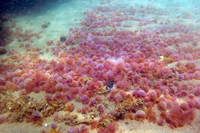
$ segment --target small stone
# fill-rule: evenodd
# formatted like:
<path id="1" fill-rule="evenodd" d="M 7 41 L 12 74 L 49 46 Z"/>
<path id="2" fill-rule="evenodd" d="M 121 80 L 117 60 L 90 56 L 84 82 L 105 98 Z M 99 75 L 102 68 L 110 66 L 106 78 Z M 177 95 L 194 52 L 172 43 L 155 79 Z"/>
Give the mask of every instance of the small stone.
<path id="1" fill-rule="evenodd" d="M 7 53 L 7 51 L 4 47 L 0 47 L 0 55 L 2 55 L 6 53 Z"/>
<path id="2" fill-rule="evenodd" d="M 66 40 L 66 36 L 62 35 L 61 37 L 60 35 L 60 42 L 65 42 Z"/>
<path id="3" fill-rule="evenodd" d="M 110 81 L 109 81 L 106 86 L 106 90 L 111 90 L 114 84 L 114 79 Z"/>
<path id="4" fill-rule="evenodd" d="M 43 29 L 47 28 L 50 24 L 50 22 L 49 21 L 45 21 L 41 26 L 42 30 Z"/>

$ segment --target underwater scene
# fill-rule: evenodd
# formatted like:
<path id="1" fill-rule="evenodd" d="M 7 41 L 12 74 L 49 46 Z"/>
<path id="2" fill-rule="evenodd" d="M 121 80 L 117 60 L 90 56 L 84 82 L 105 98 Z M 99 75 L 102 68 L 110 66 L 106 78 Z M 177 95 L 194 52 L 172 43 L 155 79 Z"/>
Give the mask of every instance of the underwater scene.
<path id="1" fill-rule="evenodd" d="M 200 0 L 20 0 L 1 0 L 0 17 L 0 133 L 200 133 L 200 7 Z"/>

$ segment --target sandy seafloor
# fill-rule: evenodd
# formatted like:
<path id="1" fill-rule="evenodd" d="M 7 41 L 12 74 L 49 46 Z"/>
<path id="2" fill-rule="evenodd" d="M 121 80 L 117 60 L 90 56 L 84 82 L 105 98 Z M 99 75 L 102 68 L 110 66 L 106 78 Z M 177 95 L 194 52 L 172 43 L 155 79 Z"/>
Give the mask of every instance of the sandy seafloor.
<path id="1" fill-rule="evenodd" d="M 45 4 L 43 8 L 39 8 L 19 15 L 15 18 L 11 18 L 16 22 L 16 27 L 22 26 L 23 31 L 30 30 L 34 33 L 35 32 L 43 31 L 41 39 L 34 39 L 30 46 L 35 46 L 41 48 L 41 51 L 45 51 L 48 46 L 46 46 L 46 41 L 53 40 L 54 42 L 59 41 L 60 35 L 67 35 L 69 28 L 76 27 L 81 27 L 80 22 L 81 19 L 85 18 L 84 11 L 89 10 L 97 6 L 102 6 L 98 0 L 74 0 L 67 2 L 63 1 L 52 3 Z M 186 25 L 191 25 L 196 28 L 200 30 L 200 2 L 193 0 L 183 0 L 179 1 L 169 0 L 143 0 L 145 1 L 137 0 L 124 0 L 122 1 L 112 1 L 106 5 L 122 5 L 133 6 L 134 9 L 141 5 L 146 6 L 153 7 L 159 10 L 162 10 L 170 14 L 166 16 L 158 15 L 147 15 L 144 17 L 151 18 L 156 18 L 159 20 L 165 20 L 169 19 L 174 22 L 180 23 Z M 159 126 L 153 123 L 150 123 L 146 120 L 140 122 L 134 120 L 118 120 L 119 128 L 118 133 L 182 133 L 196 133 L 200 132 L 200 111 L 197 109 L 196 117 L 192 124 L 193 125 L 186 125 L 181 128 L 177 128 L 173 129 L 169 128 L 167 124 L 163 126 Z M 49 131 L 51 123 L 55 123 L 52 118 L 48 118 L 44 121 L 42 126 L 36 126 L 29 123 L 6 123 L 0 124 L 0 133 L 38 133 L 42 131 L 42 130 Z M 25 49 L 18 47 L 23 42 L 19 42 L 15 39 L 12 43 L 6 46 L 7 50 L 15 49 L 19 49 L 22 54 L 26 53 Z M 139 26 L 134 22 L 131 30 L 150 28 L 148 27 L 155 28 L 159 25 L 155 24 L 145 26 Z M 44 54 L 39 56 L 42 58 L 50 60 L 54 58 L 51 52 L 44 52 Z M 41 92 L 36 94 L 32 93 L 30 95 L 38 100 L 38 98 L 44 99 L 45 93 Z M 49 21 L 50 25 L 46 28 L 42 30 L 41 26 L 45 21 Z M 60 130 L 66 129 L 69 127 L 63 123 L 56 124 L 62 129 Z M 1 59 L 7 56 L 5 55 L 1 55 L 0 58 Z M 198 65 L 200 64 L 198 60 L 195 61 Z M 129 125 L 125 124 L 126 121 L 129 121 Z M 173 67 L 173 64 L 169 64 L 169 67 Z M 195 81 L 198 84 L 199 80 Z M 94 131 L 89 132 L 96 132 L 96 130 L 92 130 Z M 187 82 L 193 82 L 192 80 Z M 15 93 L 17 98 L 17 91 L 16 93 Z M 8 21 L 8 25 L 10 24 Z"/>

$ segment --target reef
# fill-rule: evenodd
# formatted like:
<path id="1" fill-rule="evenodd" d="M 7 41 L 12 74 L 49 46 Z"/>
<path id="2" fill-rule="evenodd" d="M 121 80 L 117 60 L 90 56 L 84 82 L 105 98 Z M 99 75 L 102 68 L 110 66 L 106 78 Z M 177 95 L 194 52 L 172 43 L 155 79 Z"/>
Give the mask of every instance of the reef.
<path id="1" fill-rule="evenodd" d="M 21 122 L 31 123 L 36 126 L 43 126 L 50 117 L 53 122 L 49 130 L 44 129 L 41 133 L 54 133 L 58 132 L 79 133 L 87 133 L 92 130 L 96 130 L 99 133 L 116 133 L 120 128 L 120 121 L 128 120 L 141 122 L 146 121 L 151 122 L 160 126 L 167 126 L 172 129 L 184 127 L 186 125 L 191 125 L 195 119 L 196 113 L 200 108 L 200 68 L 197 62 L 200 58 L 199 46 L 200 36 L 199 30 L 190 25 L 185 25 L 167 20 L 159 19 L 147 19 L 144 14 L 159 15 L 168 16 L 166 12 L 159 12 L 156 8 L 147 6 L 140 6 L 137 8 L 123 6 L 119 7 L 114 4 L 110 6 L 102 6 L 111 2 L 100 1 L 101 6 L 95 8 L 84 12 L 85 18 L 80 21 L 81 27 L 71 27 L 67 33 L 67 37 L 61 36 L 59 40 L 48 39 L 44 45 L 46 49 L 33 46 L 34 39 L 40 39 L 43 31 L 34 33 L 30 30 L 23 31 L 21 27 L 16 27 L 14 22 L 12 26 L 8 26 L 5 36 L 6 40 L 10 40 L 10 44 L 15 38 L 19 43 L 19 49 L 24 49 L 27 54 L 21 54 L 20 50 L 14 49 L 7 51 L 6 58 L 1 59 L 0 72 L 0 124 Z M 39 57 L 46 53 L 51 53 L 56 58 L 47 60 Z M 42 26 L 43 29 L 47 28 L 50 23 L 46 21 Z M 158 25 L 158 28 L 146 28 L 146 26 Z M 59 125 L 63 124 L 68 128 L 62 129 Z M 143 19 L 137 18 L 136 14 L 141 16 L 144 15 Z M 132 29 L 136 22 L 137 29 Z M 25 43 L 21 43 L 22 39 Z"/>

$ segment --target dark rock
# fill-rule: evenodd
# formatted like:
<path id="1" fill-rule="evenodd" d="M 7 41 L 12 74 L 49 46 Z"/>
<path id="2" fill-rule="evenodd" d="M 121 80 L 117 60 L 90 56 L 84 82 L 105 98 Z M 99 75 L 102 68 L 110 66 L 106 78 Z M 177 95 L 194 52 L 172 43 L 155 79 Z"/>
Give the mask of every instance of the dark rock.
<path id="1" fill-rule="evenodd" d="M 6 53 L 7 53 L 7 51 L 4 47 L 0 47 L 0 55 L 2 55 Z"/>
<path id="2" fill-rule="evenodd" d="M 111 90 L 114 84 L 114 79 L 110 81 L 109 81 L 106 86 L 106 90 Z"/>
<path id="3" fill-rule="evenodd" d="M 65 42 L 66 40 L 66 36 L 61 36 L 60 38 L 60 42 Z"/>
<path id="4" fill-rule="evenodd" d="M 112 119 L 118 121 L 116 120 L 121 120 L 125 119 L 125 112 L 123 111 L 118 111 L 114 113 L 114 115 L 113 113 L 111 117 Z"/>

